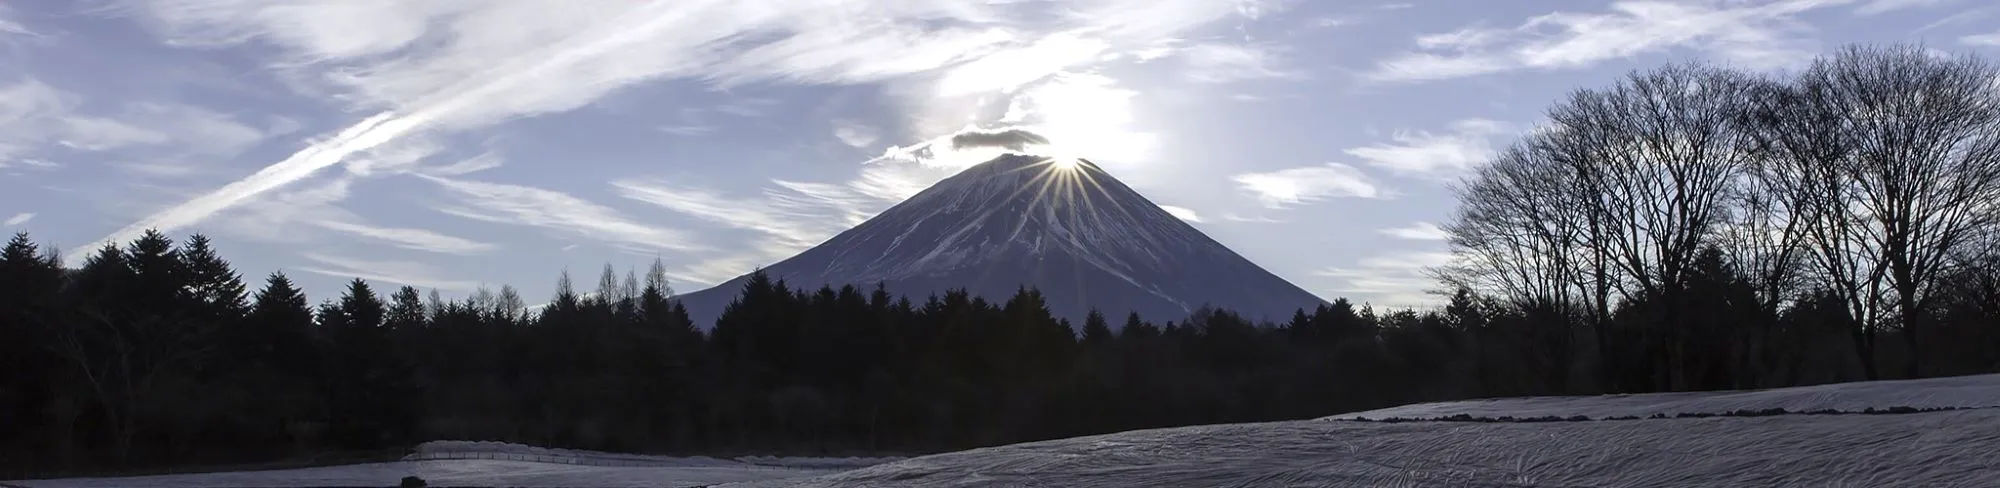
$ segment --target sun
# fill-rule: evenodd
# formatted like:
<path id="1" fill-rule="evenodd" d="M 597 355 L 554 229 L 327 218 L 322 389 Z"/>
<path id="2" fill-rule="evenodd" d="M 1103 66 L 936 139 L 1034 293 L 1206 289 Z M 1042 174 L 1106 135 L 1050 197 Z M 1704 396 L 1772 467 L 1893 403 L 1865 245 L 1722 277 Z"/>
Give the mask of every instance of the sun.
<path id="1" fill-rule="evenodd" d="M 1155 145 L 1152 135 L 1132 130 L 1135 91 L 1119 87 L 1117 81 L 1103 75 L 1088 73 L 1067 73 L 1027 89 L 1002 122 L 1017 123 L 1047 138 L 1051 143 L 1037 149 L 1039 154 L 1052 157 L 1065 169 L 1077 168 L 1077 158 L 1089 158 L 1093 160 L 1142 161 L 1150 157 Z"/>
<path id="2" fill-rule="evenodd" d="M 1066 157 L 1056 157 L 1049 160 L 1050 168 L 1056 171 L 1074 171 L 1080 167 L 1080 162 L 1078 159 Z"/>

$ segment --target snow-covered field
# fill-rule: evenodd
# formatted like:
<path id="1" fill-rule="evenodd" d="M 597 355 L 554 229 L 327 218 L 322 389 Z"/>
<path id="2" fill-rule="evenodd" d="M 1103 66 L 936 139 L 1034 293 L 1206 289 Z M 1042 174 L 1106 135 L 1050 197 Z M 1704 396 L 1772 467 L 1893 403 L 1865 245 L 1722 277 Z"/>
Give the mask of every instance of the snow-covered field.
<path id="1" fill-rule="evenodd" d="M 229 488 L 240 487 L 393 487 L 405 476 L 419 476 L 435 487 L 679 487 L 710 486 L 723 483 L 821 475 L 893 460 L 898 458 L 813 458 L 757 456 L 732 459 L 705 457 L 669 457 L 546 448 L 495 442 L 435 441 L 419 445 L 415 452 L 398 462 L 283 470 L 132 477 L 16 481 L 1 483 L 32 488 L 179 487 Z"/>
<path id="2" fill-rule="evenodd" d="M 1327 419 L 1435 419 L 1464 414 L 1473 417 L 1509 416 L 1517 418 L 1586 416 L 1595 419 L 1622 417 L 1646 417 L 1656 414 L 1717 414 L 1745 410 L 1781 409 L 1792 412 L 1830 411 L 1851 412 L 1898 407 L 1925 409 L 2000 407 L 2000 374 L 1941 378 L 1847 383 L 1778 389 L 1728 392 L 1675 393 L 1566 397 L 1536 397 L 1444 402 L 1412 405 L 1332 416 Z"/>
<path id="3" fill-rule="evenodd" d="M 1510 399 L 1416 405 L 1302 421 L 1158 429 L 988 448 L 907 459 L 679 458 L 599 453 L 480 442 L 433 442 L 402 462 L 294 470 L 123 478 L 7 482 L 28 487 L 185 486 L 393 486 L 402 476 L 419 475 L 435 486 L 611 487 L 920 487 L 1401 486 L 1670 486 L 1991 487 L 2000 485 L 2000 374 L 1926 380 L 1871 382 L 1747 392 Z M 1872 415 L 1797 415 L 1544 422 L 1364 422 L 1351 419 L 1472 417 L 1628 417 L 1766 410 L 1855 412 L 1898 407 L 1956 410 Z"/>
<path id="4" fill-rule="evenodd" d="M 723 485 L 734 488 L 870 487 L 1018 487 L 1303 486 L 1650 487 L 1997 487 L 2000 481 L 2000 393 L 2000 375 L 1923 380 L 1874 382 L 1746 392 L 1513 399 L 1416 405 L 1305 421 L 1171 428 L 1005 446 L 915 458 L 830 475 Z M 1437 418 L 1466 414 L 1475 417 L 1630 417 L 1782 409 L 1795 412 L 1884 410 L 1896 407 L 1962 409 L 1919 413 L 1864 415 L 1806 415 L 1496 423 L 1458 422 L 1362 422 L 1342 419 Z"/>
<path id="5" fill-rule="evenodd" d="M 822 477 L 723 485 L 734 488 L 821 487 L 1218 487 L 1410 487 L 1414 486 L 1539 487 L 2000 487 L 2000 410 L 1986 409 L 1904 415 L 1803 416 L 1495 424 L 1450 422 L 1376 423 L 1319 420 L 1164 429 L 998 447 L 916 458 Z"/>

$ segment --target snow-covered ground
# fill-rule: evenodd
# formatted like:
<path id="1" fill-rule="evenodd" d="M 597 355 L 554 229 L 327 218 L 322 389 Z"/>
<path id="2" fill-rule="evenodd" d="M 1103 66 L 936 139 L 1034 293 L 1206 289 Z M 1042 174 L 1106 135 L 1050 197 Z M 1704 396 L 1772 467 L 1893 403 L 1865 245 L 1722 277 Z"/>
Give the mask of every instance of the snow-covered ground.
<path id="1" fill-rule="evenodd" d="M 688 457 L 676 457 L 617 453 L 541 447 L 490 441 L 431 441 L 417 446 L 414 453 L 405 457 L 404 461 L 477 459 L 530 461 L 593 466 L 657 467 L 741 467 L 746 465 L 772 467 L 830 470 L 850 469 L 903 459 L 891 457 L 798 457 L 746 456 L 727 460 L 704 456 Z"/>
<path id="2" fill-rule="evenodd" d="M 284 487 L 394 487 L 403 476 L 419 476 L 433 486 L 456 487 L 677 487 L 825 474 L 830 471 L 751 466 L 680 466 L 612 467 L 526 461 L 486 460 L 438 460 L 434 461 L 408 461 L 287 470 L 108 478 L 85 478 L 7 482 L 7 484 L 36 488 L 78 487 L 83 488 L 128 487 L 193 488 Z"/>
<path id="3" fill-rule="evenodd" d="M 1676 393 L 1564 397 L 1534 397 L 1428 403 L 1337 415 L 1328 419 L 1434 419 L 1462 415 L 1480 418 L 1507 416 L 1518 418 L 1583 416 L 1595 419 L 1618 417 L 1647 417 L 1656 414 L 1717 414 L 1745 410 L 1781 409 L 1792 412 L 1832 411 L 1851 412 L 1898 407 L 1926 409 L 2000 407 L 2000 374 L 1928 379 L 1862 382 L 1775 389 L 1728 392 Z"/>
<path id="4" fill-rule="evenodd" d="M 1746 392 L 1513 399 L 1416 405 L 1303 421 L 1159 429 L 1007 446 L 921 457 L 823 476 L 722 485 L 735 488 L 872 487 L 979 487 L 1338 486 L 1371 487 L 1437 486 L 1522 487 L 1584 486 L 1765 487 L 1771 486 L 1886 487 L 2000 487 L 2000 379 L 1998 375 L 1860 383 Z M 1516 423 L 1423 422 L 1390 423 L 1343 420 L 1357 418 L 1437 418 L 1465 414 L 1480 418 L 1626 417 L 1782 409 L 1795 412 L 1887 410 L 1895 407 L 1963 409 L 1916 413 L 1872 415 L 1797 415 Z"/>
<path id="5" fill-rule="evenodd" d="M 132 477 L 16 481 L 1 483 L 32 488 L 179 487 L 230 488 L 236 487 L 395 486 L 403 476 L 419 476 L 433 486 L 466 487 L 679 487 L 708 486 L 723 483 L 821 475 L 898 459 L 894 458 L 815 458 L 754 456 L 731 460 L 708 457 L 670 457 L 547 448 L 496 442 L 436 441 L 419 445 L 415 452 L 398 462 L 283 470 Z"/>
<path id="6" fill-rule="evenodd" d="M 403 476 L 420 475 L 433 486 L 634 487 L 726 486 L 736 488 L 869 487 L 975 487 L 1346 486 L 1369 487 L 1432 486 L 1677 486 L 1992 487 L 2000 485 L 2000 375 L 1875 382 L 1744 392 L 1511 399 L 1423 404 L 1302 421 L 1158 429 L 988 448 L 907 459 L 837 458 L 681 458 L 600 453 L 481 442 L 433 442 L 402 462 L 292 470 L 141 477 L 6 482 L 29 487 L 97 487 L 392 486 Z M 1956 410 L 1870 415 L 1809 415 L 1644 419 L 1649 416 L 1782 409 L 1795 412 L 1884 410 L 1897 407 Z M 1480 418 L 1639 417 L 1643 419 L 1548 422 L 1361 422 L 1355 418 L 1440 418 L 1462 414 Z"/>
<path id="7" fill-rule="evenodd" d="M 2000 487 L 2000 409 L 1982 409 L 1900 415 L 1796 416 L 1533 423 L 1474 423 L 1452 422 L 1384 423 L 1320 420 L 1160 429 L 999 447 L 915 458 L 826 476 L 723 485 L 732 488 L 878 487 L 1213 487 L 1408 487 L 1412 486 L 1497 487 Z"/>

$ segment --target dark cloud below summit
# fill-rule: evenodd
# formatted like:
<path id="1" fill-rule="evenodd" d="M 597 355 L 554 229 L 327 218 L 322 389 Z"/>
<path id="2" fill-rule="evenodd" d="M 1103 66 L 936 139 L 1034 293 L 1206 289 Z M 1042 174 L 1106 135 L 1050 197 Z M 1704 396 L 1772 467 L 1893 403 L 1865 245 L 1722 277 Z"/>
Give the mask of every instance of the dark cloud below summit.
<path id="1" fill-rule="evenodd" d="M 967 131 L 954 135 L 951 139 L 952 148 L 957 149 L 977 148 L 984 147 L 1001 148 L 1013 151 L 1024 151 L 1031 146 L 1048 144 L 1049 140 L 1045 137 L 1029 131 L 1017 128 L 998 131 Z"/>

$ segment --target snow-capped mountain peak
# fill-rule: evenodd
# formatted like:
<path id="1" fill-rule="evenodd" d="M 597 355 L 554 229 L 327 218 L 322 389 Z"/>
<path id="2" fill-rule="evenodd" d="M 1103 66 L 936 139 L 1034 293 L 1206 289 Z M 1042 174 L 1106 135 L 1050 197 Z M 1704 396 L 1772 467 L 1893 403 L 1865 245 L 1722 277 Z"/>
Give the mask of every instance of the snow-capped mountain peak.
<path id="1" fill-rule="evenodd" d="M 963 170 L 820 245 L 764 269 L 765 273 L 799 287 L 887 284 L 891 291 L 917 299 L 958 287 L 992 300 L 1004 300 L 1022 285 L 1040 289 L 1053 313 L 1077 321 L 1092 308 L 1114 317 L 1135 311 L 1155 321 L 1179 320 L 1204 303 L 1237 311 L 1253 318 L 1283 319 L 1297 308 L 1312 308 L 1321 300 L 1253 264 L 1150 201 L 1087 160 L 1060 161 L 1038 156 L 1008 154 Z M 739 291 L 747 276 L 681 298 L 699 322 L 707 325 Z"/>

